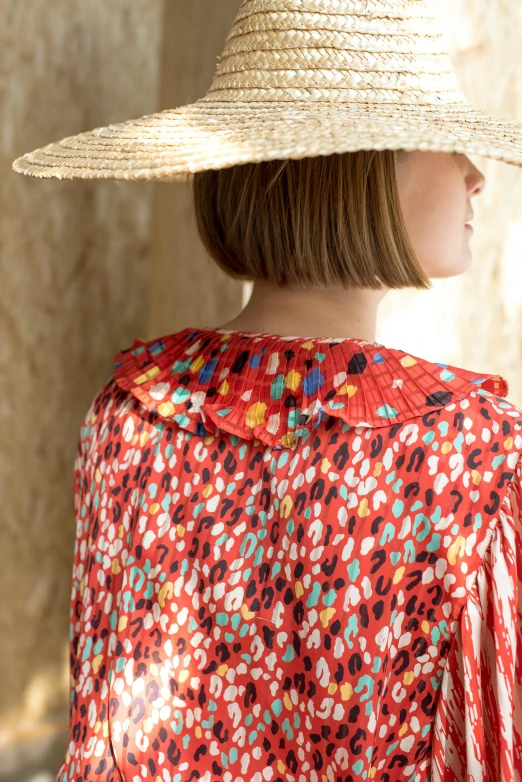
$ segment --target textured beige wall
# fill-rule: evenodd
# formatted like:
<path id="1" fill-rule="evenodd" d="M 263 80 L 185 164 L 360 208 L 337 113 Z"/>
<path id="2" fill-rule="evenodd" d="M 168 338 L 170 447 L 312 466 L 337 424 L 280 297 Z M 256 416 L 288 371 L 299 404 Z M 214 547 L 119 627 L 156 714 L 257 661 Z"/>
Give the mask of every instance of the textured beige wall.
<path id="1" fill-rule="evenodd" d="M 148 330 L 150 338 L 162 335 L 186 326 L 198 327 L 223 323 L 235 316 L 242 308 L 242 284 L 228 277 L 209 257 L 198 239 L 188 183 L 159 183 L 156 194 L 153 223 L 153 241 L 150 271 L 150 300 Z M 223 48 L 226 37 L 239 7 L 239 0 L 197 0 L 197 2 L 169 2 L 165 3 L 164 43 L 162 55 L 162 74 L 160 100 L 162 109 L 189 103 L 204 95 L 211 83 L 217 57 Z"/>
<path id="2" fill-rule="evenodd" d="M 64 719 L 68 680 L 67 664 L 68 608 L 74 532 L 72 486 L 72 469 L 80 422 L 94 393 L 112 372 L 112 355 L 147 327 L 147 283 L 153 186 L 142 183 L 39 180 L 13 173 L 10 164 L 16 156 L 67 135 L 156 110 L 158 100 L 163 1 L 159 0 L 88 0 L 0 0 L 0 292 L 0 494 L 2 501 L 0 528 L 0 711 L 1 773 L 15 770 L 18 759 L 12 740 L 32 735 L 35 722 Z M 54 732 L 53 722 L 38 727 L 43 736 Z"/>

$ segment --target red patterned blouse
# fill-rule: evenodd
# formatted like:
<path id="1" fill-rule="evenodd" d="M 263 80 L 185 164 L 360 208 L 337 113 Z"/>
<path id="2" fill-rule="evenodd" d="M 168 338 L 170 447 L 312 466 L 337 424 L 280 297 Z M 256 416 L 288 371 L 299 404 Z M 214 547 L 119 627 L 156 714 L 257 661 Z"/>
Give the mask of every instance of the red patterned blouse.
<path id="1" fill-rule="evenodd" d="M 305 338 L 191 327 L 159 339 L 136 342 L 115 357 L 114 373 L 96 394 L 83 422 L 74 472 L 76 526 L 70 628 L 71 695 L 69 744 L 57 777 L 60 782 L 193 782 L 501 782 L 519 782 L 522 768 L 521 549 L 522 410 L 506 400 L 506 379 L 431 362 L 393 348 L 356 339 Z"/>

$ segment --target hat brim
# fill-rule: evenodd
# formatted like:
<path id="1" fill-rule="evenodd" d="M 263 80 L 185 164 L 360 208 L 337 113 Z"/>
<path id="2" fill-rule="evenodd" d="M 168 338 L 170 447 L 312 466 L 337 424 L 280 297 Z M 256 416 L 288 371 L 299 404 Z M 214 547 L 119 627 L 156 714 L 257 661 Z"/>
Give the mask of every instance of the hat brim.
<path id="1" fill-rule="evenodd" d="M 208 169 L 220 169 L 239 164 L 280 159 L 296 159 L 367 149 L 394 149 L 443 151 L 482 156 L 515 165 L 522 165 L 522 124 L 510 119 L 491 116 L 466 104 L 371 103 L 311 100 L 252 102 L 219 101 L 202 98 L 194 103 L 70 136 L 25 154 L 14 161 L 12 167 L 15 172 L 40 178 L 187 181 L 196 172 Z"/>

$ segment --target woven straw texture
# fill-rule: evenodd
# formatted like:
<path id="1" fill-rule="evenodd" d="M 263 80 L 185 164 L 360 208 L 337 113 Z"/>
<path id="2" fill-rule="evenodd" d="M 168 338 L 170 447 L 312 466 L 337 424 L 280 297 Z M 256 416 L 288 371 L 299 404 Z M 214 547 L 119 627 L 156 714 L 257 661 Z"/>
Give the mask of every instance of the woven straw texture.
<path id="1" fill-rule="evenodd" d="M 188 180 L 194 172 L 265 160 L 307 157 L 367 149 L 416 149 L 465 153 L 522 165 L 522 124 L 510 119 L 491 116 L 469 105 L 459 85 L 441 32 L 426 0 L 244 0 L 228 36 L 208 92 L 194 103 L 118 123 L 62 139 L 20 157 L 12 163 L 16 172 L 43 178 L 103 178 L 176 181 Z"/>

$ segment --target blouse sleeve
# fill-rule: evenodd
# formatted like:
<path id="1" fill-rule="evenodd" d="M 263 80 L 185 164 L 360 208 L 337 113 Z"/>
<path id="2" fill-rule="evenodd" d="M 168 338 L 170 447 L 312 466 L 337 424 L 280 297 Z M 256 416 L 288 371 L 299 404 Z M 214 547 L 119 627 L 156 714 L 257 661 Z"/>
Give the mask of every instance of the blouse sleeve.
<path id="1" fill-rule="evenodd" d="M 441 682 L 441 692 L 435 716 L 432 755 L 432 782 L 521 782 L 522 776 L 522 466 L 520 454 L 513 478 L 499 510 L 499 517 L 476 579 L 462 612 Z"/>

